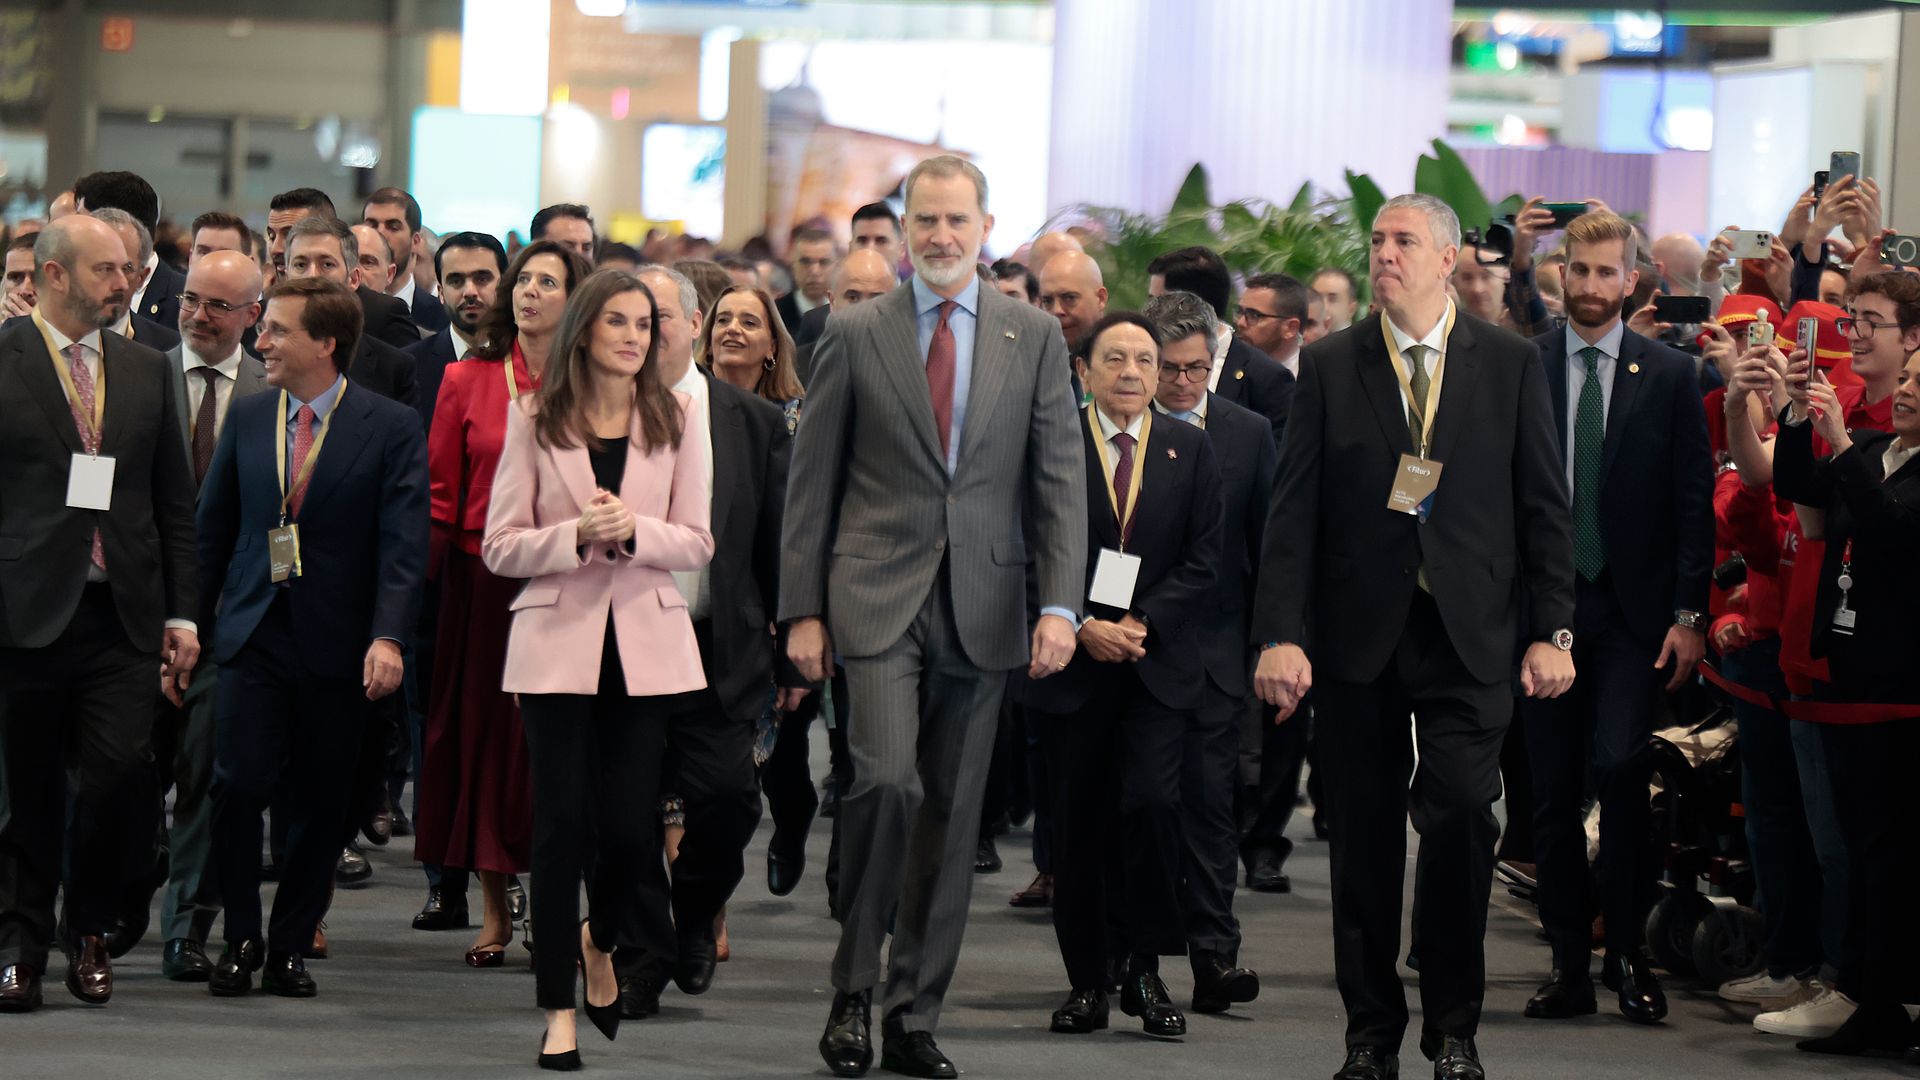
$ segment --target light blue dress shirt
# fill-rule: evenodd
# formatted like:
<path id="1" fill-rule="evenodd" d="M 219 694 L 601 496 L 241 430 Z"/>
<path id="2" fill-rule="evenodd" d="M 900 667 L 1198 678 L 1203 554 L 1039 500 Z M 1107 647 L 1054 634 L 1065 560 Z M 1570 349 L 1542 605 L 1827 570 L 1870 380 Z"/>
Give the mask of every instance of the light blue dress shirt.
<path id="1" fill-rule="evenodd" d="M 946 468 L 950 478 L 956 471 L 969 394 L 977 325 L 980 280 L 977 274 L 970 274 L 968 286 L 953 299 L 957 306 L 947 319 L 955 343 L 955 363 L 952 416 L 947 449 Z M 916 311 L 919 354 L 924 367 L 939 318 L 939 307 L 946 299 L 935 293 L 916 273 L 912 280 Z"/>
<path id="2" fill-rule="evenodd" d="M 1567 401 L 1565 417 L 1566 444 L 1564 448 L 1565 471 L 1571 493 L 1576 485 L 1575 469 L 1577 420 L 1580 396 L 1586 380 L 1585 364 L 1579 355 L 1588 345 L 1569 324 L 1565 330 L 1567 385 Z M 1616 321 L 1610 331 L 1592 346 L 1601 352 L 1595 367 L 1602 395 L 1602 426 L 1609 414 L 1618 358 L 1622 349 L 1625 327 L 1623 322 Z"/>
<path id="3" fill-rule="evenodd" d="M 298 411 L 303 404 L 313 408 L 315 424 L 315 435 L 319 433 L 321 424 L 327 421 L 345 384 L 345 377 L 338 377 L 332 385 L 311 402 L 303 402 L 289 394 L 286 428 L 285 432 L 287 459 L 289 474 L 286 480 L 290 486 L 294 481 L 293 472 L 295 438 L 298 426 Z"/>

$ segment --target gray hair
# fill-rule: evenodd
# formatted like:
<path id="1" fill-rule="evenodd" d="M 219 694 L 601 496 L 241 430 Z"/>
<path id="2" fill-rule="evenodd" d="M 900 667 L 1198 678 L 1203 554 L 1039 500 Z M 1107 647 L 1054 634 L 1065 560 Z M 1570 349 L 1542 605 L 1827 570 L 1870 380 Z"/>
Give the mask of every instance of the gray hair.
<path id="1" fill-rule="evenodd" d="M 634 276 L 639 277 L 650 273 L 666 278 L 675 286 L 679 296 L 683 316 L 690 325 L 698 315 L 698 290 L 692 281 L 682 273 L 667 265 L 655 263 L 646 263 L 635 268 Z"/>
<path id="2" fill-rule="evenodd" d="M 1453 247 L 1457 249 L 1461 245 L 1462 232 L 1458 217 L 1449 205 L 1437 197 L 1424 194 L 1402 194 L 1387 200 L 1382 206 L 1375 219 L 1376 226 L 1380 216 L 1392 210 L 1409 209 L 1421 212 L 1426 218 L 1433 241 L 1440 248 Z"/>
<path id="3" fill-rule="evenodd" d="M 988 203 L 988 183 L 982 171 L 969 160 L 955 155 L 939 155 L 919 162 L 909 173 L 904 184 L 904 204 L 910 208 L 912 204 L 912 192 L 917 182 L 923 177 L 948 178 L 963 175 L 971 180 L 976 189 L 981 214 L 987 213 Z"/>
<path id="4" fill-rule="evenodd" d="M 136 231 L 139 241 L 139 252 L 134 257 L 135 263 L 143 268 L 155 249 L 151 233 L 144 225 L 125 211 L 115 207 L 107 207 L 89 212 L 91 216 L 112 228 L 118 229 L 130 226 Z"/>
<path id="5" fill-rule="evenodd" d="M 1147 300 L 1143 313 L 1159 332 L 1164 344 L 1171 344 L 1197 334 L 1203 334 L 1209 356 L 1217 351 L 1219 321 L 1211 305 L 1196 294 L 1183 291 L 1171 291 Z"/>
<path id="6" fill-rule="evenodd" d="M 358 269 L 359 244 L 349 225 L 336 217 L 315 213 L 289 226 L 286 233 L 286 250 L 290 259 L 293 242 L 300 237 L 317 236 L 329 236 L 338 240 L 344 266 L 349 272 Z"/>
<path id="7" fill-rule="evenodd" d="M 44 271 L 45 265 L 51 262 L 60 264 L 70 275 L 74 272 L 77 256 L 77 247 L 68 228 L 57 228 L 51 223 L 37 234 L 33 248 L 34 266 L 32 276 L 36 289 L 44 289 L 46 285 Z"/>

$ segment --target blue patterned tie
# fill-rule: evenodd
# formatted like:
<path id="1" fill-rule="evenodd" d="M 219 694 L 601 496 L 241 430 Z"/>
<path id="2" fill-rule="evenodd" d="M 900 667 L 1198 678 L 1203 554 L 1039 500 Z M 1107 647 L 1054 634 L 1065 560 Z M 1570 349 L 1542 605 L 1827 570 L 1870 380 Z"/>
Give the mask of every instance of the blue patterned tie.
<path id="1" fill-rule="evenodd" d="M 1575 456 L 1573 506 L 1574 515 L 1576 570 L 1589 582 L 1596 580 L 1606 566 L 1606 550 L 1600 522 L 1600 480 L 1605 430 L 1605 403 L 1598 370 L 1600 349 L 1588 347 L 1578 352 L 1586 373 L 1580 392 L 1574 428 Z"/>

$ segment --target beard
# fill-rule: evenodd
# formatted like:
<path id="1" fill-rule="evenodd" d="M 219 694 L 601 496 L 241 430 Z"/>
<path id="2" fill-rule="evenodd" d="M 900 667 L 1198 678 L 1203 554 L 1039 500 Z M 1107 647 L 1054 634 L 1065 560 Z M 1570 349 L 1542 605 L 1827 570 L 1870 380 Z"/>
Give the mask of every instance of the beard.
<path id="1" fill-rule="evenodd" d="M 967 275 L 976 274 L 975 265 L 978 260 L 978 251 L 968 252 L 962 250 L 954 259 L 949 267 L 940 267 L 926 260 L 919 251 L 910 252 L 910 259 L 915 272 L 932 287 L 943 288 L 963 281 Z"/>
<path id="2" fill-rule="evenodd" d="M 106 329 L 116 324 L 127 314 L 129 294 L 125 292 L 115 292 L 97 302 L 76 293 L 71 300 L 71 312 L 74 317 L 87 325 Z"/>
<path id="3" fill-rule="evenodd" d="M 1603 297 L 1568 295 L 1563 302 L 1569 319 L 1581 325 L 1596 326 L 1607 324 L 1620 315 L 1624 308 L 1625 296 L 1611 299 Z"/>

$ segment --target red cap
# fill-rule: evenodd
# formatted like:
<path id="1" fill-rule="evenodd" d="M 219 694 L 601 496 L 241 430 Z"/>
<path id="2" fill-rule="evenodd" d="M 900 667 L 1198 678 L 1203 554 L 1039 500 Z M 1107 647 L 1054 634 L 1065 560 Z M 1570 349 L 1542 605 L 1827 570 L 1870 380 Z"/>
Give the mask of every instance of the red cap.
<path id="1" fill-rule="evenodd" d="M 1837 322 L 1845 313 L 1835 305 L 1813 300 L 1802 300 L 1794 305 L 1782 322 L 1777 323 L 1776 347 L 1789 354 L 1797 345 L 1798 322 L 1803 318 L 1816 318 L 1818 325 L 1814 362 L 1821 368 L 1832 368 L 1842 361 L 1850 359 L 1851 351 L 1845 336 L 1838 327 Z"/>

